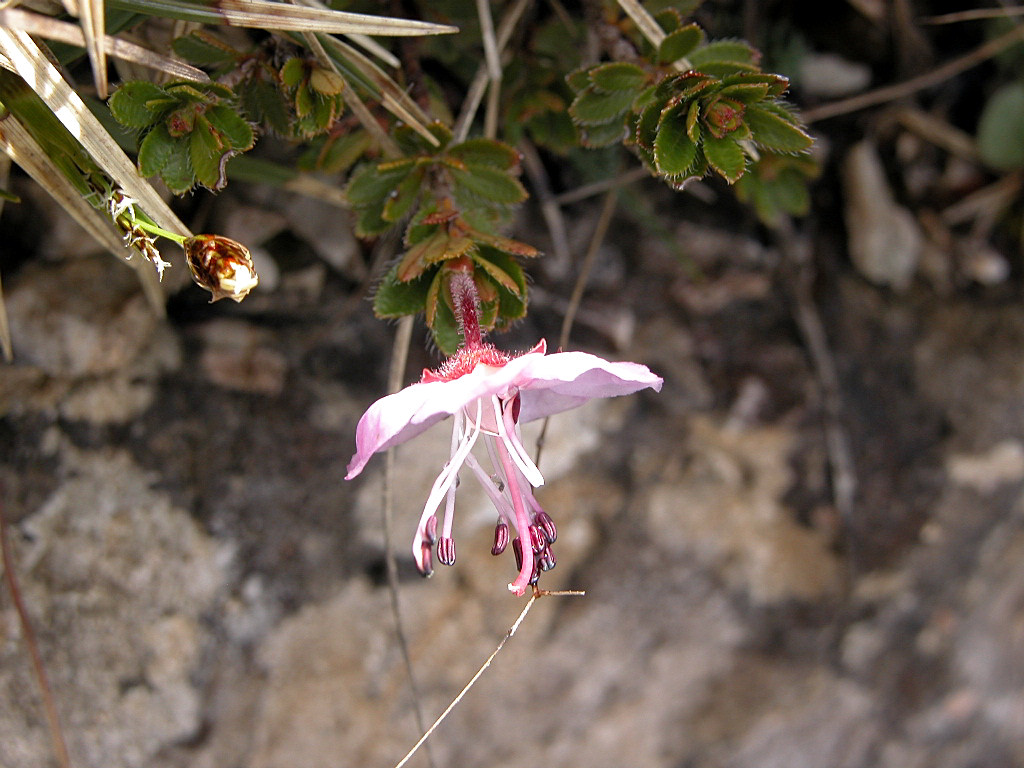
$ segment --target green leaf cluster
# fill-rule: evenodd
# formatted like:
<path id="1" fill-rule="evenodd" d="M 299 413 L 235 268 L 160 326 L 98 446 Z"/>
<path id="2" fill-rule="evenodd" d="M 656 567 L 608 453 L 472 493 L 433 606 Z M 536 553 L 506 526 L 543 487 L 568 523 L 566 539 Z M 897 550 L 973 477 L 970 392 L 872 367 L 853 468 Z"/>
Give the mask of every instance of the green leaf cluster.
<path id="1" fill-rule="evenodd" d="M 757 51 L 739 39 L 708 41 L 704 32 L 696 23 L 684 23 L 680 13 L 668 8 L 657 17 L 666 34 L 657 49 L 648 45 L 645 61 L 604 63 L 569 74 L 567 82 L 577 92 L 569 111 L 586 146 L 598 147 L 620 142 L 633 146 L 651 172 L 678 188 L 690 180 L 713 172 L 731 184 L 737 182 L 764 152 L 777 155 L 805 153 L 813 142 L 791 109 L 781 99 L 789 84 L 785 77 L 760 71 Z"/>
<path id="2" fill-rule="evenodd" d="M 183 194 L 198 184 L 219 191 L 226 183 L 225 164 L 231 156 L 251 149 L 255 142 L 253 128 L 239 113 L 233 93 L 228 87 L 213 83 L 175 82 L 160 86 L 148 81 L 131 81 L 120 87 L 109 99 L 110 112 L 120 123 L 139 132 L 138 167 L 143 176 L 160 176 L 174 194 Z"/>
<path id="3" fill-rule="evenodd" d="M 437 122 L 428 127 L 441 145 L 433 148 L 423 137 L 409 129 L 398 129 L 394 135 L 403 154 L 401 158 L 365 164 L 355 170 L 346 189 L 347 198 L 357 214 L 357 234 L 363 237 L 377 235 L 408 218 L 404 239 L 405 251 L 381 282 L 375 294 L 374 307 L 379 317 L 395 317 L 423 312 L 440 349 L 453 353 L 458 338 L 447 285 L 452 270 L 472 271 L 481 300 L 481 325 L 487 329 L 506 326 L 526 312 L 526 279 L 516 257 L 536 257 L 537 249 L 495 233 L 500 213 L 525 200 L 527 193 L 518 179 L 519 153 L 507 144 L 482 137 L 453 144 L 450 130 Z"/>
<path id="4" fill-rule="evenodd" d="M 280 78 L 283 88 L 289 99 L 289 107 L 295 118 L 289 125 L 294 138 L 308 138 L 322 134 L 334 125 L 344 108 L 342 93 L 346 86 L 346 80 L 333 70 L 322 66 L 314 59 L 292 57 L 280 69 Z"/>

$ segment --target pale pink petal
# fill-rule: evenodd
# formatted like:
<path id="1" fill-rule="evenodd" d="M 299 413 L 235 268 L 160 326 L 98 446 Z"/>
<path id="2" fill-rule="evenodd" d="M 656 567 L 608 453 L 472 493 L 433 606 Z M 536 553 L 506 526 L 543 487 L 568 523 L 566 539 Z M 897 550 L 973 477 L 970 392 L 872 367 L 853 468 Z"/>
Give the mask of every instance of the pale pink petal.
<path id="1" fill-rule="evenodd" d="M 433 425 L 482 397 L 503 396 L 515 385 L 532 359 L 544 357 L 541 352 L 532 352 L 513 359 L 501 368 L 479 367 L 472 372 L 454 380 L 412 384 L 399 392 L 382 398 L 371 405 L 359 421 L 356 432 L 356 452 L 348 464 L 346 479 L 351 479 L 361 472 L 373 454 L 402 443 L 418 435 Z"/>
<path id="2" fill-rule="evenodd" d="M 580 352 L 564 352 L 543 356 L 529 356 L 516 383 L 521 389 L 520 422 L 527 422 L 579 406 L 591 399 L 628 395 L 649 387 L 659 392 L 664 380 L 650 371 L 646 366 L 629 362 L 610 362 L 591 354 Z"/>

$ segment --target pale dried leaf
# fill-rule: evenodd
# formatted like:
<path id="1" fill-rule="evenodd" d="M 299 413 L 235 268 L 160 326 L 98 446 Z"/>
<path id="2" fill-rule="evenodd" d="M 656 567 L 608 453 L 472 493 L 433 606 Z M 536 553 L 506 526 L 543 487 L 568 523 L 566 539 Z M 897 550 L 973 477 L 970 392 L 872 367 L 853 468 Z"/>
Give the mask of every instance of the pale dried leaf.
<path id="1" fill-rule="evenodd" d="M 80 6 L 82 31 L 85 39 L 85 45 L 92 69 L 98 97 L 105 100 L 108 95 L 108 86 L 105 50 L 103 42 L 105 35 L 105 19 L 104 0 L 82 0 Z"/>
<path id="2" fill-rule="evenodd" d="M 221 0 L 214 6 L 201 6 L 176 0 L 147 0 L 143 2 L 128 0 L 108 0 L 110 7 L 120 8 L 175 18 L 183 18 L 204 23 L 298 32 L 317 32 L 329 34 L 356 33 L 386 36 L 413 36 L 455 33 L 459 30 L 455 27 L 421 21 L 296 6 L 265 0 Z"/>
<path id="3" fill-rule="evenodd" d="M 111 36 L 103 36 L 104 51 L 115 58 L 138 64 L 148 68 L 166 73 L 176 79 L 184 79 L 199 82 L 209 82 L 209 76 L 201 70 L 176 59 L 161 55 L 142 46 Z M 0 26 L 24 31 L 48 39 L 84 47 L 85 41 L 81 27 L 47 16 L 12 8 L 0 10 Z"/>
<path id="4" fill-rule="evenodd" d="M 124 194 L 136 201 L 158 226 L 186 237 L 192 234 L 173 212 L 146 179 L 139 174 L 134 164 L 94 116 L 75 91 L 71 88 L 33 40 L 23 32 L 0 28 L 0 52 L 6 56 L 17 73 L 31 86 L 98 164 L 120 187 Z"/>

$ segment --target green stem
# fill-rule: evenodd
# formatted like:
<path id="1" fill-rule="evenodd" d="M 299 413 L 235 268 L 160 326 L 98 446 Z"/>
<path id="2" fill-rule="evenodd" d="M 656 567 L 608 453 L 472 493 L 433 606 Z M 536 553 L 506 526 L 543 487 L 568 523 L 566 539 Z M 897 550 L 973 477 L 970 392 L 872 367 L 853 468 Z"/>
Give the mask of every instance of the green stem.
<path id="1" fill-rule="evenodd" d="M 158 226 L 140 217 L 134 219 L 134 225 L 150 234 L 173 240 L 180 245 L 184 245 L 185 240 L 188 238 L 179 234 L 169 231 Z"/>

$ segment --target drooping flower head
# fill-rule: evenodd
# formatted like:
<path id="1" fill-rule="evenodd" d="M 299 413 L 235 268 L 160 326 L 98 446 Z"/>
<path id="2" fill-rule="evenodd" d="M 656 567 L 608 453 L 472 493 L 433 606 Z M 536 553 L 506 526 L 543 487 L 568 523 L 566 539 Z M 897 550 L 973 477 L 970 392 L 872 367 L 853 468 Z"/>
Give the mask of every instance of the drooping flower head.
<path id="1" fill-rule="evenodd" d="M 449 459 L 431 488 L 414 537 L 412 551 L 417 567 L 425 575 L 432 574 L 434 549 L 438 561 L 448 566 L 455 562 L 455 546 L 452 533 L 458 472 L 467 467 L 478 480 L 497 510 L 493 555 L 501 554 L 511 542 L 519 573 L 508 589 L 520 596 L 556 563 L 551 546 L 557 537 L 556 525 L 531 492 L 545 480 L 521 442 L 519 424 L 580 406 L 591 399 L 626 395 L 649 387 L 659 392 L 663 380 L 641 364 L 613 362 L 583 352 L 561 352 L 548 355 L 543 339 L 527 353 L 515 356 L 504 353 L 482 339 L 477 318 L 478 304 L 472 277 L 456 272 L 451 279 L 452 300 L 464 341 L 458 352 L 436 370 L 424 370 L 421 381 L 373 403 L 359 421 L 356 434 L 357 449 L 349 464 L 346 479 L 352 479 L 362 471 L 373 454 L 405 442 L 450 415 L 455 419 Z M 471 450 L 479 440 L 485 445 L 491 470 L 487 471 Z M 436 511 L 444 501 L 444 516 L 439 528 Z"/>

